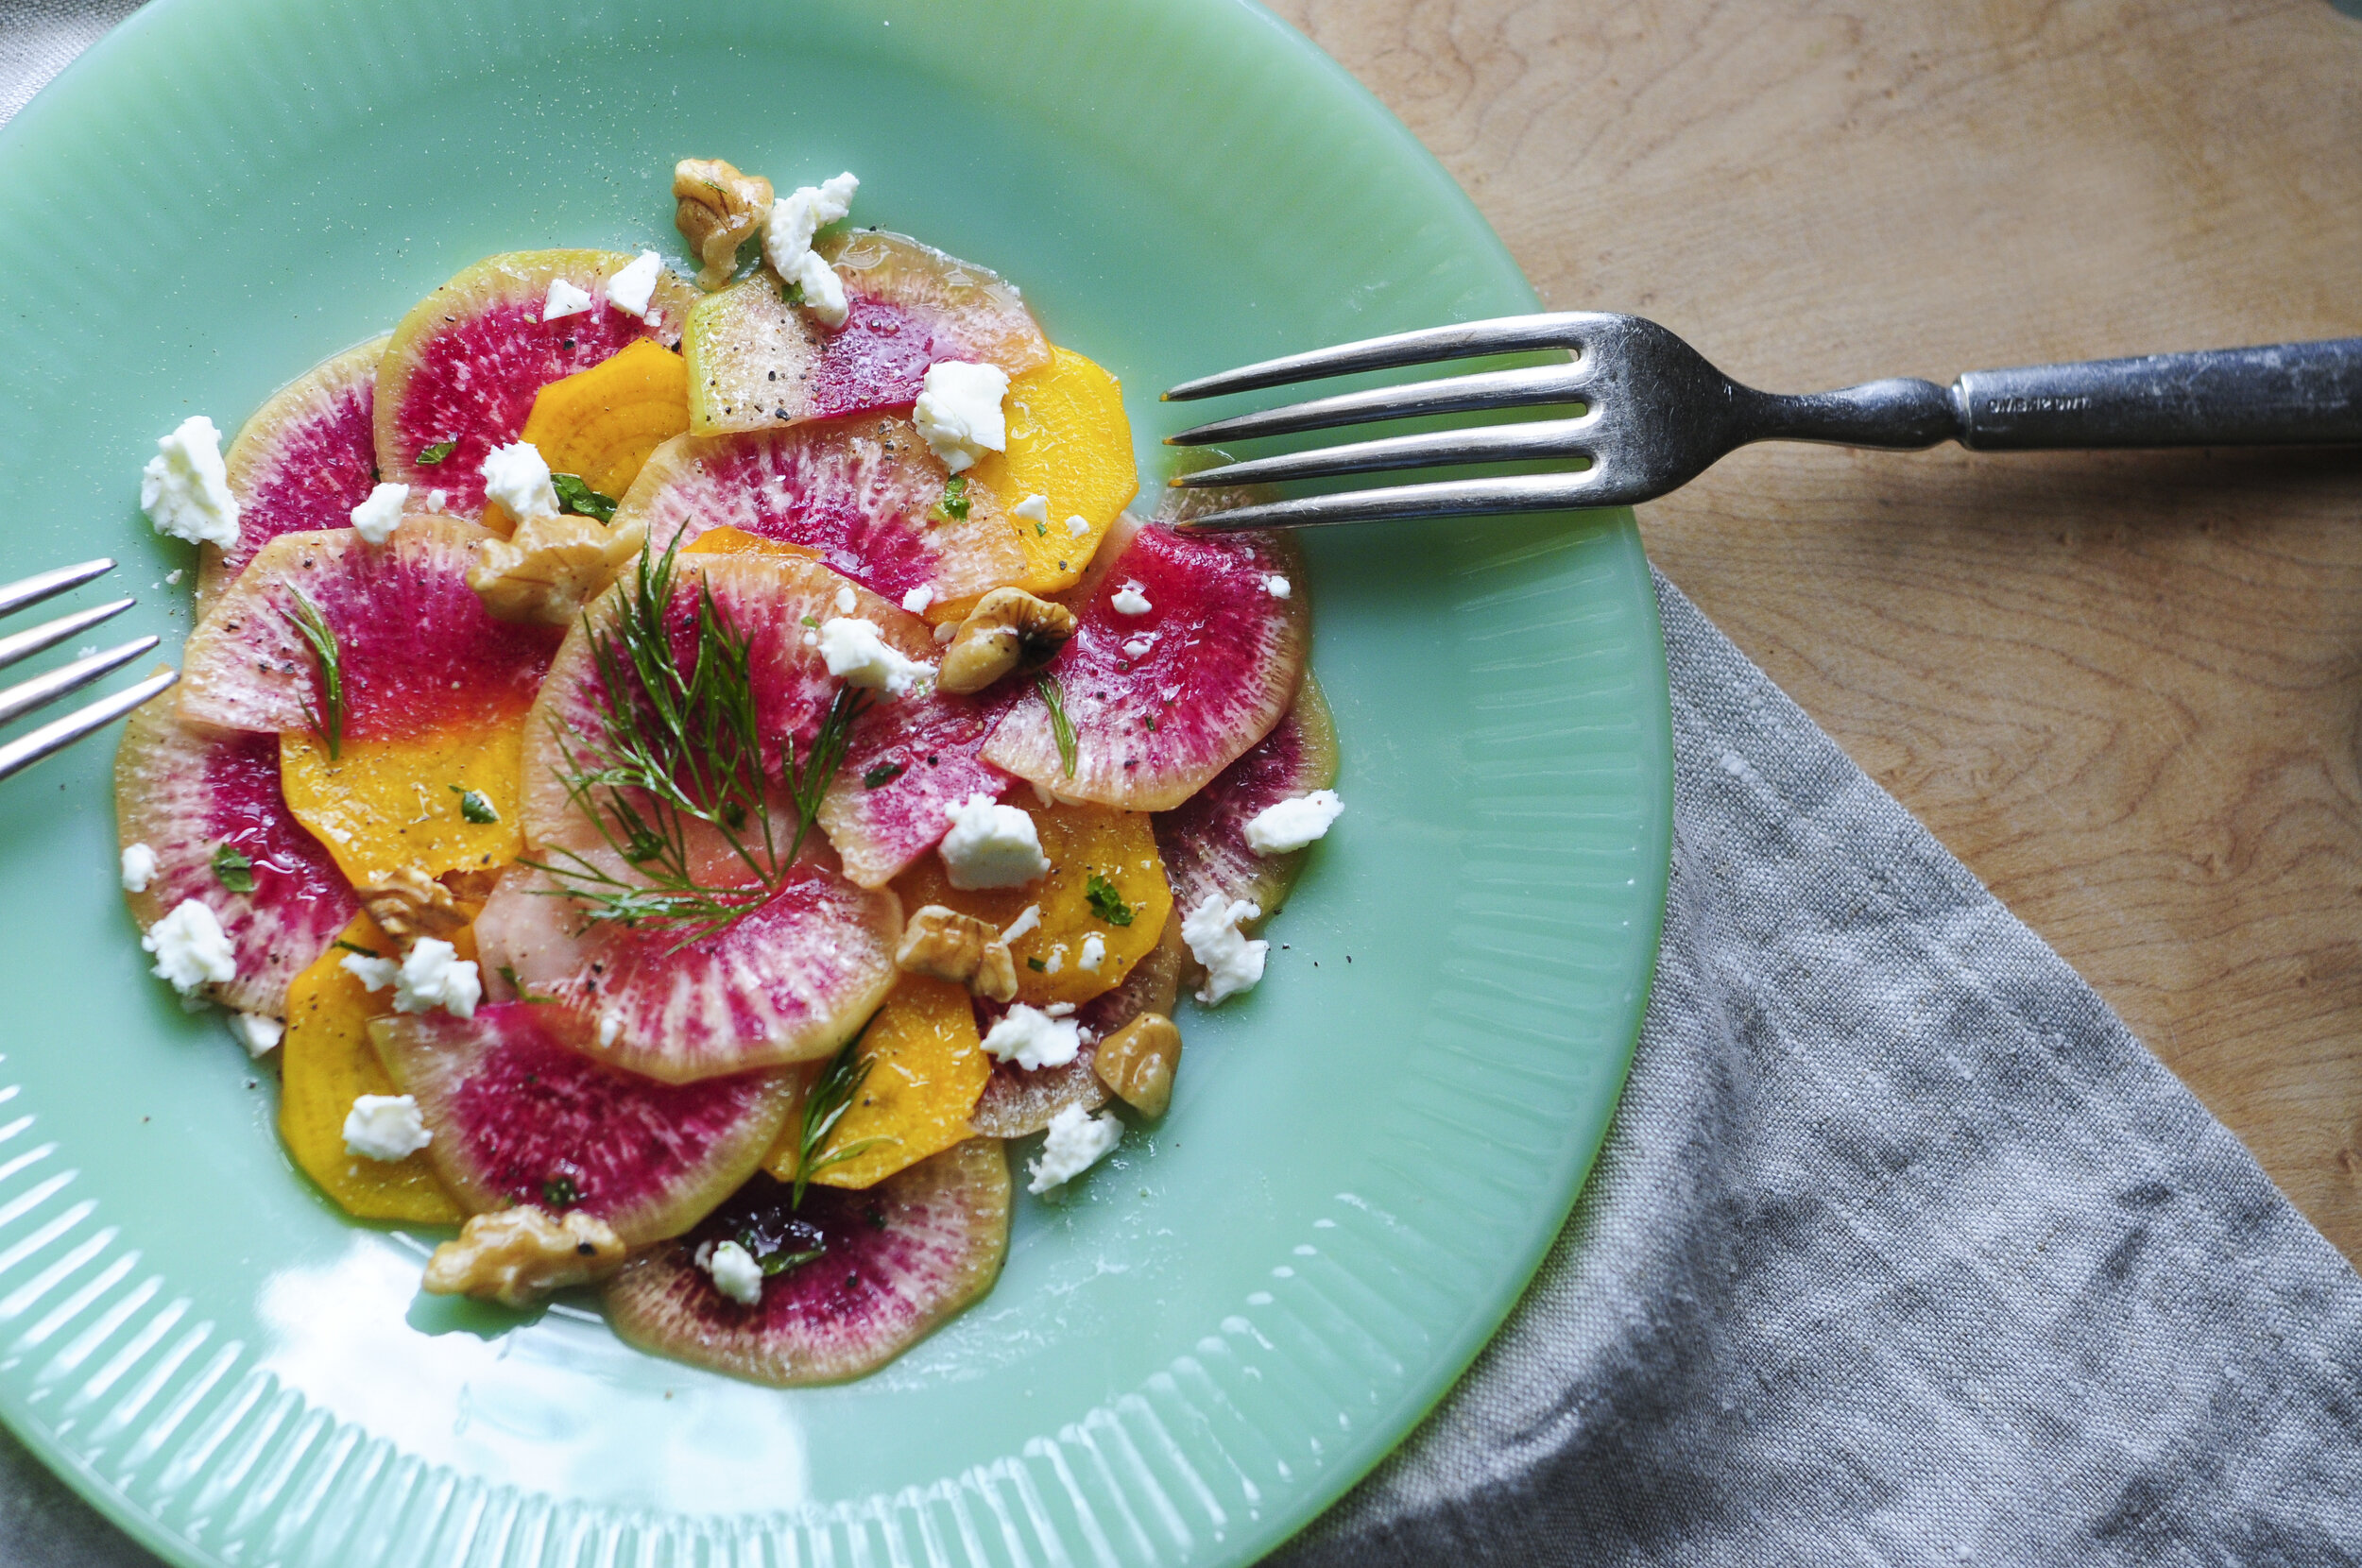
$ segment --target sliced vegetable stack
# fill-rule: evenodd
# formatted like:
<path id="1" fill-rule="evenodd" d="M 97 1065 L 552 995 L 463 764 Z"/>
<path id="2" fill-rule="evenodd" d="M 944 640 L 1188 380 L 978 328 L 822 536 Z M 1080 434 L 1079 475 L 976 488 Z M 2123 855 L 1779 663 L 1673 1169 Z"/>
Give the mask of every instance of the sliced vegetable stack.
<path id="1" fill-rule="evenodd" d="M 859 183 L 848 174 L 788 193 L 714 160 L 676 170 L 676 222 L 704 265 L 693 286 L 650 251 L 539 250 L 485 259 L 431 294 L 385 336 L 325 362 L 266 402 L 228 447 L 195 418 L 163 444 L 189 482 L 155 486 L 158 528 L 204 542 L 199 608 L 178 696 L 131 721 L 116 767 L 124 885 L 156 968 L 192 1008 L 220 1003 L 253 1056 L 279 1055 L 286 1149 L 325 1197 L 361 1219 L 460 1227 L 432 1256 L 423 1288 L 519 1305 L 596 1284 L 618 1333 L 649 1350 L 774 1385 L 843 1380 L 881 1366 L 990 1287 L 1006 1251 L 1013 1202 L 1006 1139 L 1042 1136 L 1024 1171 L 1036 1195 L 1066 1188 L 1172 1097 L 1184 981 L 1208 1005 L 1256 983 L 1269 948 L 1256 937 L 1338 810 L 1334 726 L 1305 669 L 1310 618 L 1299 557 L 1282 537 L 1197 536 L 1124 515 L 1138 489 L 1120 386 L 1094 363 L 1048 340 L 1009 281 L 901 235 L 843 228 Z"/>

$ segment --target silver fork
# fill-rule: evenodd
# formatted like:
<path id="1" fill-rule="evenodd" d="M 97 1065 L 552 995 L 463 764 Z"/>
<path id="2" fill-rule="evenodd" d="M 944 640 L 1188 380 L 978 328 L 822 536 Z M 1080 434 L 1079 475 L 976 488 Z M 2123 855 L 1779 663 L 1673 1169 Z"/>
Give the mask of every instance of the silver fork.
<path id="1" fill-rule="evenodd" d="M 1509 317 L 1395 334 L 1247 366 L 1173 386 L 1167 401 L 1193 400 L 1357 372 L 1537 349 L 1568 350 L 1571 363 L 1474 373 L 1336 396 L 1204 424 L 1168 438 L 1170 445 L 1200 446 L 1414 417 L 1576 403 L 1583 411 L 1569 418 L 1403 435 L 1225 464 L 1175 477 L 1175 486 L 1227 486 L 1451 465 L 1558 459 L 1588 461 L 1577 471 L 1396 486 L 1253 504 L 1192 518 L 1182 527 L 1216 531 L 1622 505 L 1665 496 L 1742 444 L 1779 439 L 1914 451 L 1953 439 L 1975 451 L 2362 443 L 2362 337 L 1970 372 L 1945 387 L 1920 379 L 1886 379 L 1822 394 L 1766 394 L 1732 381 L 1669 331 L 1641 317 L 1594 312 Z"/>
<path id="2" fill-rule="evenodd" d="M 172 686 L 180 678 L 176 671 L 164 671 L 0 745 L 0 779 L 5 779 L 122 717 Z M 0 724 L 8 724 L 96 680 L 159 646 L 158 638 L 147 635 L 0 690 Z M 136 599 L 126 597 L 0 637 L 0 670 L 103 622 L 136 604 Z M 0 588 L 0 615 L 5 615 L 79 587 L 113 569 L 113 560 L 100 559 L 43 573 Z"/>

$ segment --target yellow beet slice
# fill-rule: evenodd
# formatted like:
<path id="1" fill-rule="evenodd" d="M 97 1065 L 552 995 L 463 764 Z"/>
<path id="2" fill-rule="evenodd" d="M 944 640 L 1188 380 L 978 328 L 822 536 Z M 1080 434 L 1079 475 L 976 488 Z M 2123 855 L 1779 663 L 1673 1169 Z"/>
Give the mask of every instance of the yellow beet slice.
<path id="1" fill-rule="evenodd" d="M 1017 963 L 1019 1001 L 1037 1006 L 1084 1002 L 1120 984 L 1137 961 L 1155 946 L 1173 901 L 1148 814 L 1092 805 L 1042 806 L 1016 800 L 1032 816 L 1052 872 L 1018 889 L 963 891 L 951 888 L 938 854 L 929 853 L 893 884 L 907 913 L 926 904 L 940 904 L 1007 929 L 1028 906 L 1038 906 L 1039 926 L 1009 946 Z M 1095 971 L 1083 966 L 1085 941 L 1096 933 L 1105 950 Z M 1095 876 L 1114 894 L 1094 904 L 1090 895 Z"/>
<path id="2" fill-rule="evenodd" d="M 725 524 L 707 531 L 681 548 L 681 554 L 744 554 L 787 556 L 811 560 L 823 559 L 819 550 L 785 541 L 771 539 Z"/>
<path id="3" fill-rule="evenodd" d="M 1036 493 L 1047 497 L 1047 522 L 1011 518 L 1027 555 L 1028 572 L 1017 585 L 1039 595 L 1061 590 L 1077 582 L 1114 520 L 1138 492 L 1131 435 L 1117 379 L 1083 355 L 1053 346 L 1052 364 L 1014 376 L 1004 403 L 1008 450 L 988 455 L 970 471 L 976 481 L 991 488 L 1005 514 Z M 1088 527 L 1081 536 L 1070 531 L 1069 518 L 1082 516 Z M 931 605 L 930 620 L 948 619 Z"/>
<path id="4" fill-rule="evenodd" d="M 465 1218 L 436 1177 L 423 1151 L 392 1163 L 351 1156 L 346 1150 L 342 1129 L 355 1099 L 364 1094 L 391 1095 L 399 1092 L 368 1041 L 367 1024 L 393 1013 L 391 989 L 371 995 L 341 963 L 347 949 L 335 946 L 300 974 L 291 984 L 282 1054 L 281 1136 L 296 1164 L 348 1212 L 360 1219 L 457 1225 Z M 339 941 L 391 956 L 396 947 L 366 915 L 347 926 Z M 464 932 L 454 944 L 468 961 L 476 958 L 471 935 Z"/>
<path id="5" fill-rule="evenodd" d="M 967 1121 L 990 1076 L 991 1063 L 983 1050 L 968 993 L 963 986 L 906 973 L 861 1038 L 857 1057 L 871 1064 L 860 1096 L 839 1122 L 828 1147 L 850 1150 L 870 1139 L 878 1140 L 849 1159 L 823 1167 L 812 1182 L 845 1188 L 865 1188 L 972 1135 Z M 801 1113 L 793 1115 L 763 1167 L 781 1181 L 794 1180 Z"/>
<path id="6" fill-rule="evenodd" d="M 523 718 L 487 729 L 457 729 L 419 738 L 347 739 L 334 763 L 316 735 L 293 730 L 281 734 L 282 792 L 294 814 L 317 836 L 355 887 L 381 886 L 392 871 L 408 866 L 431 878 L 452 871 L 493 869 L 510 862 L 522 852 L 521 775 Z M 468 821 L 468 791 L 490 806 L 495 821 Z"/>
<path id="7" fill-rule="evenodd" d="M 620 501 L 657 446 L 690 428 L 686 361 L 654 341 L 642 338 L 594 366 L 544 385 L 536 397 L 520 438 L 534 445 L 554 472 L 577 474 L 593 491 Z"/>

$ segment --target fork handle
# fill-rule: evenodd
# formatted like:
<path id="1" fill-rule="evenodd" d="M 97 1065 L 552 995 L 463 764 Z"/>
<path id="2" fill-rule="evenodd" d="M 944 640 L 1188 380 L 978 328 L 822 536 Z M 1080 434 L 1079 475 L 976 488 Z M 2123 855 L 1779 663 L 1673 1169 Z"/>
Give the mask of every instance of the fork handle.
<path id="1" fill-rule="evenodd" d="M 2362 443 L 2362 337 L 1969 372 L 1952 387 L 1963 445 L 1976 450 L 2337 444 Z"/>

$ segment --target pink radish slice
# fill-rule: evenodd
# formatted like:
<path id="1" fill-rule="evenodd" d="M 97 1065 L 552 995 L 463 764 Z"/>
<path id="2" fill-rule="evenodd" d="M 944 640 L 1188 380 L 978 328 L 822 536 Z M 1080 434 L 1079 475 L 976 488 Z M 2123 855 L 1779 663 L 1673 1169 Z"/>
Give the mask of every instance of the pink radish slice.
<path id="1" fill-rule="evenodd" d="M 1248 847 L 1244 826 L 1268 807 L 1335 784 L 1339 757 L 1333 721 L 1316 682 L 1308 671 L 1294 703 L 1274 729 L 1189 801 L 1154 818 L 1155 832 L 1177 910 L 1193 910 L 1207 895 L 1256 903 L 1266 920 L 1283 904 L 1309 851 L 1265 857 Z"/>
<path id="2" fill-rule="evenodd" d="M 239 505 L 237 542 L 227 550 L 209 545 L 203 549 L 197 595 L 200 622 L 226 587 L 268 541 L 284 534 L 349 528 L 351 510 L 368 498 L 376 484 L 373 401 L 376 368 L 388 338 L 381 337 L 331 358 L 276 393 L 245 422 L 225 453 L 230 487 Z"/>
<path id="3" fill-rule="evenodd" d="M 192 897 L 214 912 L 236 953 L 236 979 L 206 991 L 226 1007 L 283 1017 L 289 981 L 328 948 L 359 909 L 350 887 L 322 845 L 294 817 L 282 796 L 277 738 L 194 725 L 174 717 L 169 700 L 137 709 L 127 724 L 114 764 L 120 845 L 146 844 L 158 857 L 158 870 L 144 892 L 127 895 L 131 912 L 144 930 Z M 214 856 L 225 846 L 246 859 L 255 885 L 251 893 L 232 893 L 214 867 Z"/>
<path id="4" fill-rule="evenodd" d="M 675 1084 L 825 1057 L 854 1035 L 893 988 L 902 912 L 892 892 L 859 889 L 835 872 L 826 845 L 809 842 L 802 860 L 783 873 L 770 896 L 717 931 L 684 943 L 689 927 L 593 919 L 591 907 L 564 895 L 578 884 L 522 865 L 505 874 L 475 924 L 487 974 L 511 973 L 522 992 L 583 1019 L 581 1048 L 612 1065 Z M 753 885 L 753 878 L 719 850 L 710 829 L 698 828 L 696 874 L 705 886 Z M 591 864 L 622 882 L 640 879 L 620 855 L 601 847 L 552 853 L 543 863 L 569 871 Z"/>
<path id="5" fill-rule="evenodd" d="M 989 690 L 972 698 L 931 691 L 871 709 L 859 724 L 842 767 L 822 802 L 817 820 L 840 854 L 847 877 L 866 888 L 884 885 L 934 846 L 949 829 L 949 808 L 980 793 L 997 799 L 1011 781 L 1008 775 L 982 760 L 979 754 L 1000 716 L 1014 700 L 1014 693 Z"/>
<path id="6" fill-rule="evenodd" d="M 1013 375 L 1050 364 L 1052 349 L 1015 286 L 989 270 L 900 234 L 880 230 L 845 230 L 823 237 L 814 247 L 835 266 L 849 294 L 898 308 L 923 327 L 932 338 L 932 358 L 994 364 Z"/>
<path id="7" fill-rule="evenodd" d="M 1072 1104 L 1094 1110 L 1110 1099 L 1110 1091 L 1094 1068 L 1097 1043 L 1145 1011 L 1172 1014 L 1186 954 L 1180 932 L 1180 910 L 1177 904 L 1157 945 L 1135 964 L 1121 984 L 1084 1004 L 1075 1014 L 1085 1041 L 1075 1060 L 1061 1066 L 1027 1070 L 1006 1062 L 997 1063 L 970 1117 L 970 1127 L 980 1134 L 1003 1138 L 1020 1137 L 1044 1130 L 1058 1112 Z M 987 1017 L 981 1026 L 989 1031 L 992 1019 Z"/>
<path id="8" fill-rule="evenodd" d="M 796 1074 L 751 1073 L 683 1085 L 662 1083 L 601 1065 L 570 1046 L 560 1011 L 522 1001 L 482 1006 L 466 1021 L 439 1013 L 383 1019 L 371 1027 L 372 1040 L 400 1089 L 415 1097 L 433 1137 L 426 1150 L 439 1176 L 465 1207 L 477 1214 L 525 1203 L 561 1213 L 573 1208 L 608 1223 L 629 1247 L 644 1245 L 687 1230 L 743 1183 L 775 1140 L 796 1099 Z"/>
<path id="9" fill-rule="evenodd" d="M 668 271 L 660 274 L 645 319 L 612 306 L 606 282 L 634 259 L 620 253 L 592 250 L 544 250 L 496 255 L 465 269 L 413 308 L 394 329 L 380 367 L 374 411 L 375 451 L 385 480 L 413 485 L 422 500 L 432 489 L 444 492 L 438 510 L 473 520 L 481 517 L 486 500 L 480 466 L 490 450 L 518 440 L 538 392 L 546 384 L 592 366 L 643 337 L 675 346 L 697 293 Z M 592 295 L 591 309 L 548 321 L 542 320 L 552 282 L 562 280 Z M 443 442 L 454 443 L 437 461 L 422 460 Z"/>
<path id="10" fill-rule="evenodd" d="M 864 1190 L 808 1187 L 800 1210 L 791 1207 L 792 1186 L 760 1174 L 685 1236 L 631 1261 L 605 1286 L 605 1306 L 617 1335 L 643 1350 L 777 1387 L 838 1382 L 866 1373 L 890 1361 L 991 1287 L 1006 1253 L 1012 1188 L 1002 1147 L 996 1139 L 970 1139 Z M 763 1278 L 759 1302 L 746 1306 L 724 1295 L 697 1261 L 702 1250 L 731 1241 L 779 1264 L 799 1253 L 820 1253 Z"/>
<path id="11" fill-rule="evenodd" d="M 660 553 L 677 537 L 687 541 L 721 525 L 815 551 L 831 569 L 899 605 L 914 588 L 926 588 L 940 601 L 972 596 L 1023 576 L 1026 557 L 996 498 L 981 485 L 967 487 L 965 519 L 943 515 L 949 473 L 904 419 L 874 417 L 845 422 L 715 437 L 679 436 L 657 450 L 622 503 L 615 525 L 645 524 L 651 548 Z"/>
<path id="12" fill-rule="evenodd" d="M 313 729 L 320 690 L 319 662 L 290 619 L 300 591 L 317 606 L 338 641 L 346 710 L 343 734 L 350 739 L 419 736 L 449 725 L 509 723 L 532 703 L 561 636 L 556 629 L 494 621 L 465 579 L 485 532 L 447 518 L 407 518 L 384 545 L 372 546 L 351 530 L 282 536 L 261 551 L 187 644 L 180 704 L 184 718 L 231 728 L 285 732 Z"/>
<path id="13" fill-rule="evenodd" d="M 1089 574 L 1062 599 L 1078 615 L 1078 632 L 1048 665 L 1075 739 L 1076 763 L 1070 775 L 1064 766 L 1048 707 L 1036 690 L 1027 690 L 987 742 L 983 758 L 1061 796 L 1137 810 L 1171 810 L 1199 790 L 1270 730 L 1294 697 L 1309 636 L 1309 616 L 1298 552 L 1283 535 L 1184 535 L 1149 523 L 1129 534 L 1111 533 Z M 1146 613 L 1121 614 L 1114 600 L 1127 588 L 1146 599 Z M 1285 599 L 1270 591 L 1275 576 L 1290 584 Z"/>

